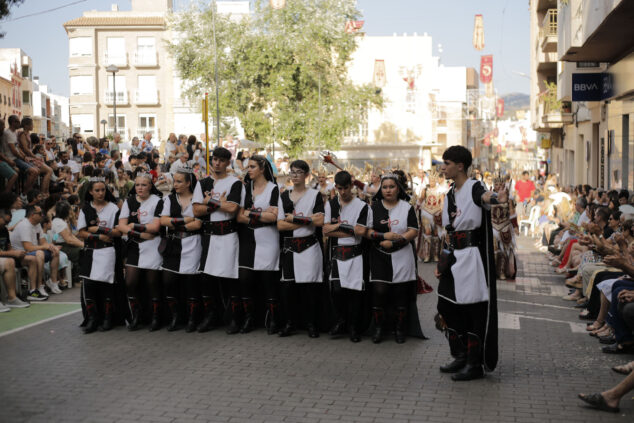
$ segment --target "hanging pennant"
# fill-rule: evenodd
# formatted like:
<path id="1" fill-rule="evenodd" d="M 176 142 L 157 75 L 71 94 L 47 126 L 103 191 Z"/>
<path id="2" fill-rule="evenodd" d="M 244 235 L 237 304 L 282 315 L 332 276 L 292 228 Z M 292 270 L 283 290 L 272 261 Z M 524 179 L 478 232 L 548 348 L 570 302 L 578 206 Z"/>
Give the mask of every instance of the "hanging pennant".
<path id="1" fill-rule="evenodd" d="M 345 32 L 349 34 L 351 34 L 359 32 L 362 28 L 364 24 L 364 21 L 360 20 L 362 21 L 347 21 L 345 25 Z"/>
<path id="2" fill-rule="evenodd" d="M 387 83 L 386 78 L 385 61 L 382 59 L 376 59 L 374 66 L 373 83 L 375 87 L 380 88 L 385 87 Z"/>
<path id="3" fill-rule="evenodd" d="M 286 0 L 270 0 L 270 7 L 275 10 L 278 10 L 284 8 L 286 4 Z"/>
<path id="4" fill-rule="evenodd" d="M 480 77 L 480 81 L 486 85 L 492 81 L 493 67 L 493 55 L 483 55 L 481 56 Z"/>
<path id="5" fill-rule="evenodd" d="M 486 97 L 490 98 L 494 97 L 495 93 L 494 91 L 494 87 L 492 82 L 488 82 L 490 83 L 485 84 L 485 93 Z M 488 103 L 490 108 L 491 109 L 495 106 L 490 102 Z"/>
<path id="6" fill-rule="evenodd" d="M 504 104 L 505 106 L 504 99 L 502 98 L 498 98 L 496 106 L 496 113 L 499 118 L 503 117 L 504 113 Z"/>
<path id="7" fill-rule="evenodd" d="M 484 49 L 484 39 L 483 20 L 483 16 L 480 14 L 476 14 L 475 17 L 473 37 L 473 45 L 475 49 L 479 51 Z"/>

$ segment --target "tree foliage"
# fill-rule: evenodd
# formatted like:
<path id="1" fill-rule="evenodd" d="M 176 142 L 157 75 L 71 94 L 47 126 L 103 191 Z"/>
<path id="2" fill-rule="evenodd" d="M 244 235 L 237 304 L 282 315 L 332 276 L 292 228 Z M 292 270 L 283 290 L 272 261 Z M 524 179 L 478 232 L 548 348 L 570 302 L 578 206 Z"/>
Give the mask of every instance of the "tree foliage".
<path id="1" fill-rule="evenodd" d="M 289 0 L 284 9 L 274 10 L 268 7 L 268 1 L 257 0 L 253 14 L 239 22 L 227 16 L 216 16 L 216 28 L 221 115 L 238 117 L 249 139 L 265 144 L 274 140 L 283 144 L 290 155 L 295 156 L 307 149 L 316 148 L 337 149 L 345 132 L 356 129 L 366 109 L 370 107 L 382 108 L 382 96 L 373 86 L 356 86 L 347 78 L 347 66 L 357 45 L 357 37 L 344 31 L 346 21 L 358 19 L 360 14 L 353 0 Z M 185 95 L 197 105 L 206 91 L 210 94 L 210 105 L 215 104 L 214 65 L 214 49 L 212 28 L 213 6 L 209 5 L 172 16 L 171 27 L 175 34 L 169 48 L 175 60 L 176 68 L 183 81 Z"/>
<path id="2" fill-rule="evenodd" d="M 16 6 L 23 2 L 25 0 L 0 0 L 0 21 L 7 17 L 10 13 L 10 9 L 12 6 Z M 0 32 L 0 39 L 4 37 L 5 33 L 4 32 Z"/>

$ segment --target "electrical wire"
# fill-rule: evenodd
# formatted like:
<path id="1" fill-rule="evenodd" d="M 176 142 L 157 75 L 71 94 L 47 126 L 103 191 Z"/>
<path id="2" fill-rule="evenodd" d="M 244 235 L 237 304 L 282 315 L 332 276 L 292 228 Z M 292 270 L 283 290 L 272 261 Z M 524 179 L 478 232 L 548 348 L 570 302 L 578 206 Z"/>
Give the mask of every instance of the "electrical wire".
<path id="1" fill-rule="evenodd" d="M 29 14 L 14 18 L 2 21 L 3 23 L 6 22 L 12 22 L 30 17 L 41 15 L 47 13 L 54 11 L 70 6 L 88 1 L 86 0 L 79 0 L 66 4 L 53 8 L 42 11 Z"/>

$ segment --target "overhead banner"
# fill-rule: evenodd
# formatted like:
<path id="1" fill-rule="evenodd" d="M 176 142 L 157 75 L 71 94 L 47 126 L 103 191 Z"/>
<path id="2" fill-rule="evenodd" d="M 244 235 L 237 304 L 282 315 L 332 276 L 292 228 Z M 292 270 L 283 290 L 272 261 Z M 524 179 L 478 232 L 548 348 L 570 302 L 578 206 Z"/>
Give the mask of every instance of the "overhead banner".
<path id="1" fill-rule="evenodd" d="M 480 76 L 480 81 L 485 84 L 489 84 L 492 80 L 493 68 L 493 55 L 485 55 L 481 57 Z"/>
<path id="2" fill-rule="evenodd" d="M 382 59 L 376 59 L 374 66 L 373 83 L 375 87 L 380 88 L 385 87 L 387 82 L 386 79 L 385 61 Z"/>
<path id="3" fill-rule="evenodd" d="M 346 33 L 351 34 L 359 32 L 362 28 L 364 24 L 364 21 L 360 20 L 362 21 L 347 21 L 345 27 L 345 31 Z"/>
<path id="4" fill-rule="evenodd" d="M 473 45 L 475 49 L 479 51 L 484 49 L 484 39 L 483 20 L 483 16 L 480 14 L 476 14 L 475 17 L 473 37 Z"/>
<path id="5" fill-rule="evenodd" d="M 499 118 L 503 117 L 504 113 L 504 99 L 502 98 L 498 98 L 496 106 L 496 114 L 498 118 Z"/>

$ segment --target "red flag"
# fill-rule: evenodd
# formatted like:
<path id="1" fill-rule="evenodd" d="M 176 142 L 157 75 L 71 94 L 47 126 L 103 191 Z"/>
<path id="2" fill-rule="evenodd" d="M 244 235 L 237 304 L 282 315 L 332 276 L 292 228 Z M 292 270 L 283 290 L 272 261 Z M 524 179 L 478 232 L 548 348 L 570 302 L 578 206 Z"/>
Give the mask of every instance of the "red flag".
<path id="1" fill-rule="evenodd" d="M 497 117 L 501 118 L 504 114 L 504 99 L 502 98 L 498 98 L 496 106 L 496 111 Z"/>
<path id="2" fill-rule="evenodd" d="M 360 31 L 364 25 L 364 21 L 347 21 L 345 27 L 345 32 L 349 34 L 352 34 Z"/>
<path id="3" fill-rule="evenodd" d="M 493 60 L 492 55 L 485 55 L 481 57 L 480 76 L 480 81 L 485 84 L 492 82 L 493 66 Z"/>

